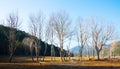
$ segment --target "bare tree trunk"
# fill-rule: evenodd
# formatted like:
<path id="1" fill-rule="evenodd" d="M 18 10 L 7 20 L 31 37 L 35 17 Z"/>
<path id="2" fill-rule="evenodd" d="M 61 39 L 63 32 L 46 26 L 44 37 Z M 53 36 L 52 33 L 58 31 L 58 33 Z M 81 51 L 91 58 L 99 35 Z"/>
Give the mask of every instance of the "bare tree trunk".
<path id="1" fill-rule="evenodd" d="M 11 53 L 10 55 L 9 62 L 13 62 L 12 61 L 13 54 Z"/>
<path id="2" fill-rule="evenodd" d="M 52 61 L 56 59 L 53 58 L 55 57 L 55 53 L 53 45 L 51 45 L 51 59 Z"/>
<path id="3" fill-rule="evenodd" d="M 81 47 L 79 52 L 80 54 L 79 62 L 80 61 L 82 61 L 83 51 L 83 47 Z"/>
<path id="4" fill-rule="evenodd" d="M 97 59 L 100 60 L 100 51 L 97 51 Z"/>
<path id="5" fill-rule="evenodd" d="M 66 59 L 64 57 L 64 53 L 62 49 L 60 49 L 60 54 L 61 60 L 62 62 Z"/>
<path id="6" fill-rule="evenodd" d="M 33 53 L 33 48 L 34 47 L 30 46 L 30 52 L 32 59 L 33 63 L 34 62 Z"/>
<path id="7" fill-rule="evenodd" d="M 60 55 L 62 63 L 64 61 L 65 61 L 63 48 L 63 39 L 60 43 Z"/>
<path id="8" fill-rule="evenodd" d="M 39 47 L 35 47 L 36 55 L 37 61 L 39 61 Z"/>
<path id="9" fill-rule="evenodd" d="M 71 32 L 70 38 L 69 39 L 69 43 L 67 47 L 67 52 L 68 50 L 67 55 L 68 59 L 70 62 L 71 54 L 70 49 L 71 41 L 73 34 L 72 33 L 74 32 Z"/>
<path id="10" fill-rule="evenodd" d="M 31 50 L 31 54 L 32 60 L 34 62 L 33 52 Z"/>
<path id="11" fill-rule="evenodd" d="M 95 55 L 95 49 L 94 51 L 95 48 L 94 41 L 93 37 L 94 39 L 94 35 L 92 31 L 92 45 L 91 43 L 92 47 L 92 56 L 94 59 Z"/>
<path id="12" fill-rule="evenodd" d="M 51 61 L 53 61 L 53 53 L 52 44 L 51 47 Z"/>
<path id="13" fill-rule="evenodd" d="M 47 43 L 45 43 L 45 48 L 44 53 L 43 62 L 44 60 L 46 55 L 47 49 Z M 47 41 L 46 40 L 46 42 L 47 42 Z"/>
<path id="14" fill-rule="evenodd" d="M 92 55 L 94 59 L 95 55 L 94 45 L 92 49 Z"/>
<path id="15" fill-rule="evenodd" d="M 87 56 L 89 60 L 90 58 L 90 53 L 87 41 L 86 43 L 87 49 L 86 47 L 87 51 Z"/>
<path id="16" fill-rule="evenodd" d="M 63 61 L 63 53 L 61 49 L 60 52 L 61 61 Z"/>
<path id="17" fill-rule="evenodd" d="M 71 55 L 70 51 L 69 49 L 67 55 L 69 56 L 67 56 L 69 61 L 70 61 Z"/>
<path id="18" fill-rule="evenodd" d="M 10 51 L 11 49 L 10 53 L 9 62 L 12 62 L 12 60 L 14 53 L 16 49 L 16 46 L 13 50 L 11 47 Z"/>
<path id="19" fill-rule="evenodd" d="M 90 59 L 90 54 L 89 49 L 87 49 L 88 59 Z"/>

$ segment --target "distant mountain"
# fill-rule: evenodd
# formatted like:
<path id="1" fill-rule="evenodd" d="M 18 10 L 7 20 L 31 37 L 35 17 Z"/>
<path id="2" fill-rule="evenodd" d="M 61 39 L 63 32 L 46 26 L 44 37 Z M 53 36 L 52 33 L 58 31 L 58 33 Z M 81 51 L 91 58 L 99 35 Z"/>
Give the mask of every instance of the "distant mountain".
<path id="1" fill-rule="evenodd" d="M 83 49 L 83 53 L 84 55 L 88 55 L 88 50 L 89 52 L 89 54 L 92 55 L 93 50 L 91 46 L 88 46 L 88 48 L 84 47 Z M 81 50 L 81 46 L 76 46 L 72 48 L 71 47 L 71 52 L 77 55 L 78 57 L 79 53 L 79 50 Z M 107 52 L 105 51 L 109 52 L 108 51 L 111 46 L 107 44 L 104 45 L 106 46 L 103 46 L 104 51 Z M 112 43 L 113 46 L 118 45 L 120 42 L 115 42 L 117 43 Z M 94 49 L 95 54 L 96 52 L 96 50 Z"/>
<path id="2" fill-rule="evenodd" d="M 81 51 L 81 46 L 74 46 L 76 47 L 71 48 L 71 52 L 75 54 L 77 57 L 79 54 L 80 49 Z M 86 55 L 88 54 L 88 50 L 90 55 L 92 54 L 92 47 L 91 49 L 89 45 L 89 48 L 85 48 L 84 46 L 83 50 L 83 54 Z"/>
<path id="3" fill-rule="evenodd" d="M 72 48 L 71 47 L 71 52 L 76 53 L 78 53 L 80 48 L 80 46 L 76 46 Z"/>

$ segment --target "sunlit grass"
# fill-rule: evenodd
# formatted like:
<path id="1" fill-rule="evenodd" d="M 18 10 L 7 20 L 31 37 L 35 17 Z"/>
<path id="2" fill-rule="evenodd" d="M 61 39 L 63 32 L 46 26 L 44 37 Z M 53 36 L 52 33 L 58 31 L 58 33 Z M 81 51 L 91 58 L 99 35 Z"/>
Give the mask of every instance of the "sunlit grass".
<path id="1" fill-rule="evenodd" d="M 9 61 L 9 58 L 5 56 L 0 56 L 0 69 L 4 68 L 6 69 L 10 68 L 8 69 L 34 69 L 32 68 L 36 69 L 40 69 L 38 68 L 44 69 L 48 69 L 53 68 L 51 69 L 56 69 L 56 67 L 60 67 L 57 69 L 67 69 L 65 68 L 70 69 L 75 69 L 76 67 L 79 68 L 83 67 L 87 68 L 92 67 L 105 67 L 110 68 L 108 67 L 113 67 L 117 68 L 115 67 L 120 67 L 120 61 L 94 61 L 95 58 L 91 57 L 90 58 L 94 60 L 90 61 L 92 60 L 88 61 L 90 60 L 86 57 L 83 57 L 82 61 L 79 61 L 79 57 L 71 57 L 71 59 L 72 60 L 68 61 L 68 57 L 67 58 L 66 57 L 67 61 L 63 62 L 61 62 L 61 58 L 60 57 L 50 57 L 48 56 L 44 58 L 44 62 L 43 59 L 43 57 L 39 58 L 39 62 L 32 62 L 32 60 L 30 56 L 26 57 L 20 56 L 15 56 L 12 61 L 12 63 L 7 62 Z M 53 60 L 51 60 L 51 58 L 55 59 Z M 33 59 L 36 60 L 36 58 Z M 40 60 L 41 58 L 41 62 Z"/>

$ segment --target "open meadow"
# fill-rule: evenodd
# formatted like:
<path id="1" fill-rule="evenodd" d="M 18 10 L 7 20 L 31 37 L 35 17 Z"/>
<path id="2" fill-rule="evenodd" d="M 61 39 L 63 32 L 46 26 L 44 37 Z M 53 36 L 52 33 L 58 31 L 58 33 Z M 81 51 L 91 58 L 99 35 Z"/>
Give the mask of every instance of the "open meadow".
<path id="1" fill-rule="evenodd" d="M 120 0 L 0 0 L 0 69 L 120 69 Z"/>
<path id="2" fill-rule="evenodd" d="M 75 58 L 69 61 L 62 62 L 60 61 L 60 57 L 55 57 L 54 61 L 51 61 L 51 57 L 45 57 L 45 58 L 44 62 L 42 58 L 41 57 L 41 61 L 37 62 L 32 62 L 31 57 L 22 57 L 18 56 L 20 57 L 14 57 L 12 61 L 12 63 L 10 63 L 8 62 L 8 58 L 6 57 L 0 57 L 0 69 L 57 69 L 55 68 L 60 69 L 79 69 L 77 68 L 86 69 L 120 69 L 120 61 L 106 61 L 108 60 L 104 61 L 90 61 L 86 60 L 85 62 L 85 60 L 81 61 L 77 61 L 77 59 L 75 59 Z"/>

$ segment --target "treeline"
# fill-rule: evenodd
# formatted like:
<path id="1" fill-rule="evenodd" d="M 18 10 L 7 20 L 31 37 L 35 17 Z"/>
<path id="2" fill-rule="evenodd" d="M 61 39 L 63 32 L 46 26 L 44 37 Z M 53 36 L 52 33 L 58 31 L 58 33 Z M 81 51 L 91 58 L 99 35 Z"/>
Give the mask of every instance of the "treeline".
<path id="1" fill-rule="evenodd" d="M 10 28 L 8 27 L 6 27 L 2 25 L 0 25 L 0 55 L 7 55 L 5 56 L 9 55 L 9 41 L 7 37 L 8 34 L 9 36 L 9 32 Z M 25 32 L 20 30 L 16 30 L 17 36 L 16 41 L 17 39 L 17 47 L 14 53 L 14 55 L 19 56 L 17 55 L 22 56 L 30 56 L 30 53 L 26 55 L 25 52 L 24 45 L 22 43 L 23 39 L 28 36 L 29 36 L 31 35 Z M 46 42 L 40 41 L 41 45 L 40 43 L 41 48 L 40 53 L 41 56 L 44 56 L 45 46 Z M 47 50 L 45 56 L 50 56 L 51 54 L 51 45 L 47 43 Z M 55 46 L 53 46 L 55 51 L 55 56 L 60 56 L 59 49 L 59 47 Z"/>
<path id="2" fill-rule="evenodd" d="M 46 20 L 45 14 L 44 16 L 42 12 L 36 13 L 38 14 L 34 13 L 29 16 L 29 32 L 31 35 L 31 36 L 35 37 L 34 39 L 28 39 L 32 42 L 27 42 L 28 46 L 31 46 L 31 50 L 30 51 L 32 56 L 33 50 L 33 48 L 35 48 L 34 52 L 36 52 L 36 57 L 38 58 L 39 55 L 42 55 L 46 52 L 47 53 L 46 56 L 52 55 L 52 58 L 55 52 L 55 56 L 60 56 L 62 61 L 65 61 L 65 56 L 69 57 L 70 59 L 71 55 L 70 48 L 72 41 L 72 40 L 77 42 L 78 46 L 80 46 L 79 49 L 79 56 L 80 56 L 79 60 L 82 60 L 83 56 L 83 50 L 84 48 L 87 50 L 88 58 L 90 58 L 90 53 L 89 46 L 91 46 L 92 50 L 92 55 L 94 58 L 96 54 L 97 55 L 97 59 L 100 60 L 100 54 L 103 49 L 103 48 L 110 40 L 110 42 L 117 39 L 115 39 L 116 36 L 115 29 L 113 25 L 109 22 L 105 21 L 102 19 L 96 18 L 92 18 L 84 19 L 80 17 L 77 18 L 75 22 L 72 22 L 72 20 L 68 13 L 67 13 L 64 11 L 58 11 L 60 12 L 56 12 L 52 13 Z M 17 30 L 15 31 L 14 29 L 19 29 L 19 25 L 21 24 L 20 18 L 18 15 L 18 13 L 10 13 L 8 17 L 7 17 L 5 21 L 9 27 L 11 29 L 5 30 L 10 32 L 6 32 L 9 34 L 7 38 L 3 38 L 7 41 L 5 43 L 3 42 L 5 44 L 10 45 L 5 47 L 9 47 L 10 61 L 11 61 L 13 54 L 17 54 L 18 56 L 18 53 L 13 51 L 18 51 L 19 53 L 19 54 L 23 52 L 24 54 L 24 50 L 22 47 L 22 42 L 21 42 L 25 37 L 29 36 L 29 34 L 23 33 L 25 34 L 24 36 L 20 36 L 19 33 L 15 33 L 19 31 Z M 59 48 L 54 46 L 54 44 L 56 44 L 56 42 L 59 47 Z M 52 45 L 47 44 L 47 48 L 45 42 L 50 44 Z M 67 51 L 64 50 L 65 46 L 67 49 Z M 45 41 L 46 42 L 40 41 L 43 40 L 43 37 Z M 40 54 L 39 54 L 38 50 L 40 49 Z M 5 34 L 2 35 L 7 35 L 5 31 Z M 25 40 L 26 42 L 27 40 L 27 39 Z M 15 49 L 18 48 L 20 49 Z M 7 36 L 3 36 L 5 37 Z M 33 37 L 29 37 L 31 38 Z M 39 45 L 40 43 L 40 47 Z M 41 46 L 41 50 L 40 48 Z M 37 37 L 37 40 L 36 38 Z M 21 38 L 21 41 L 20 40 Z"/>

